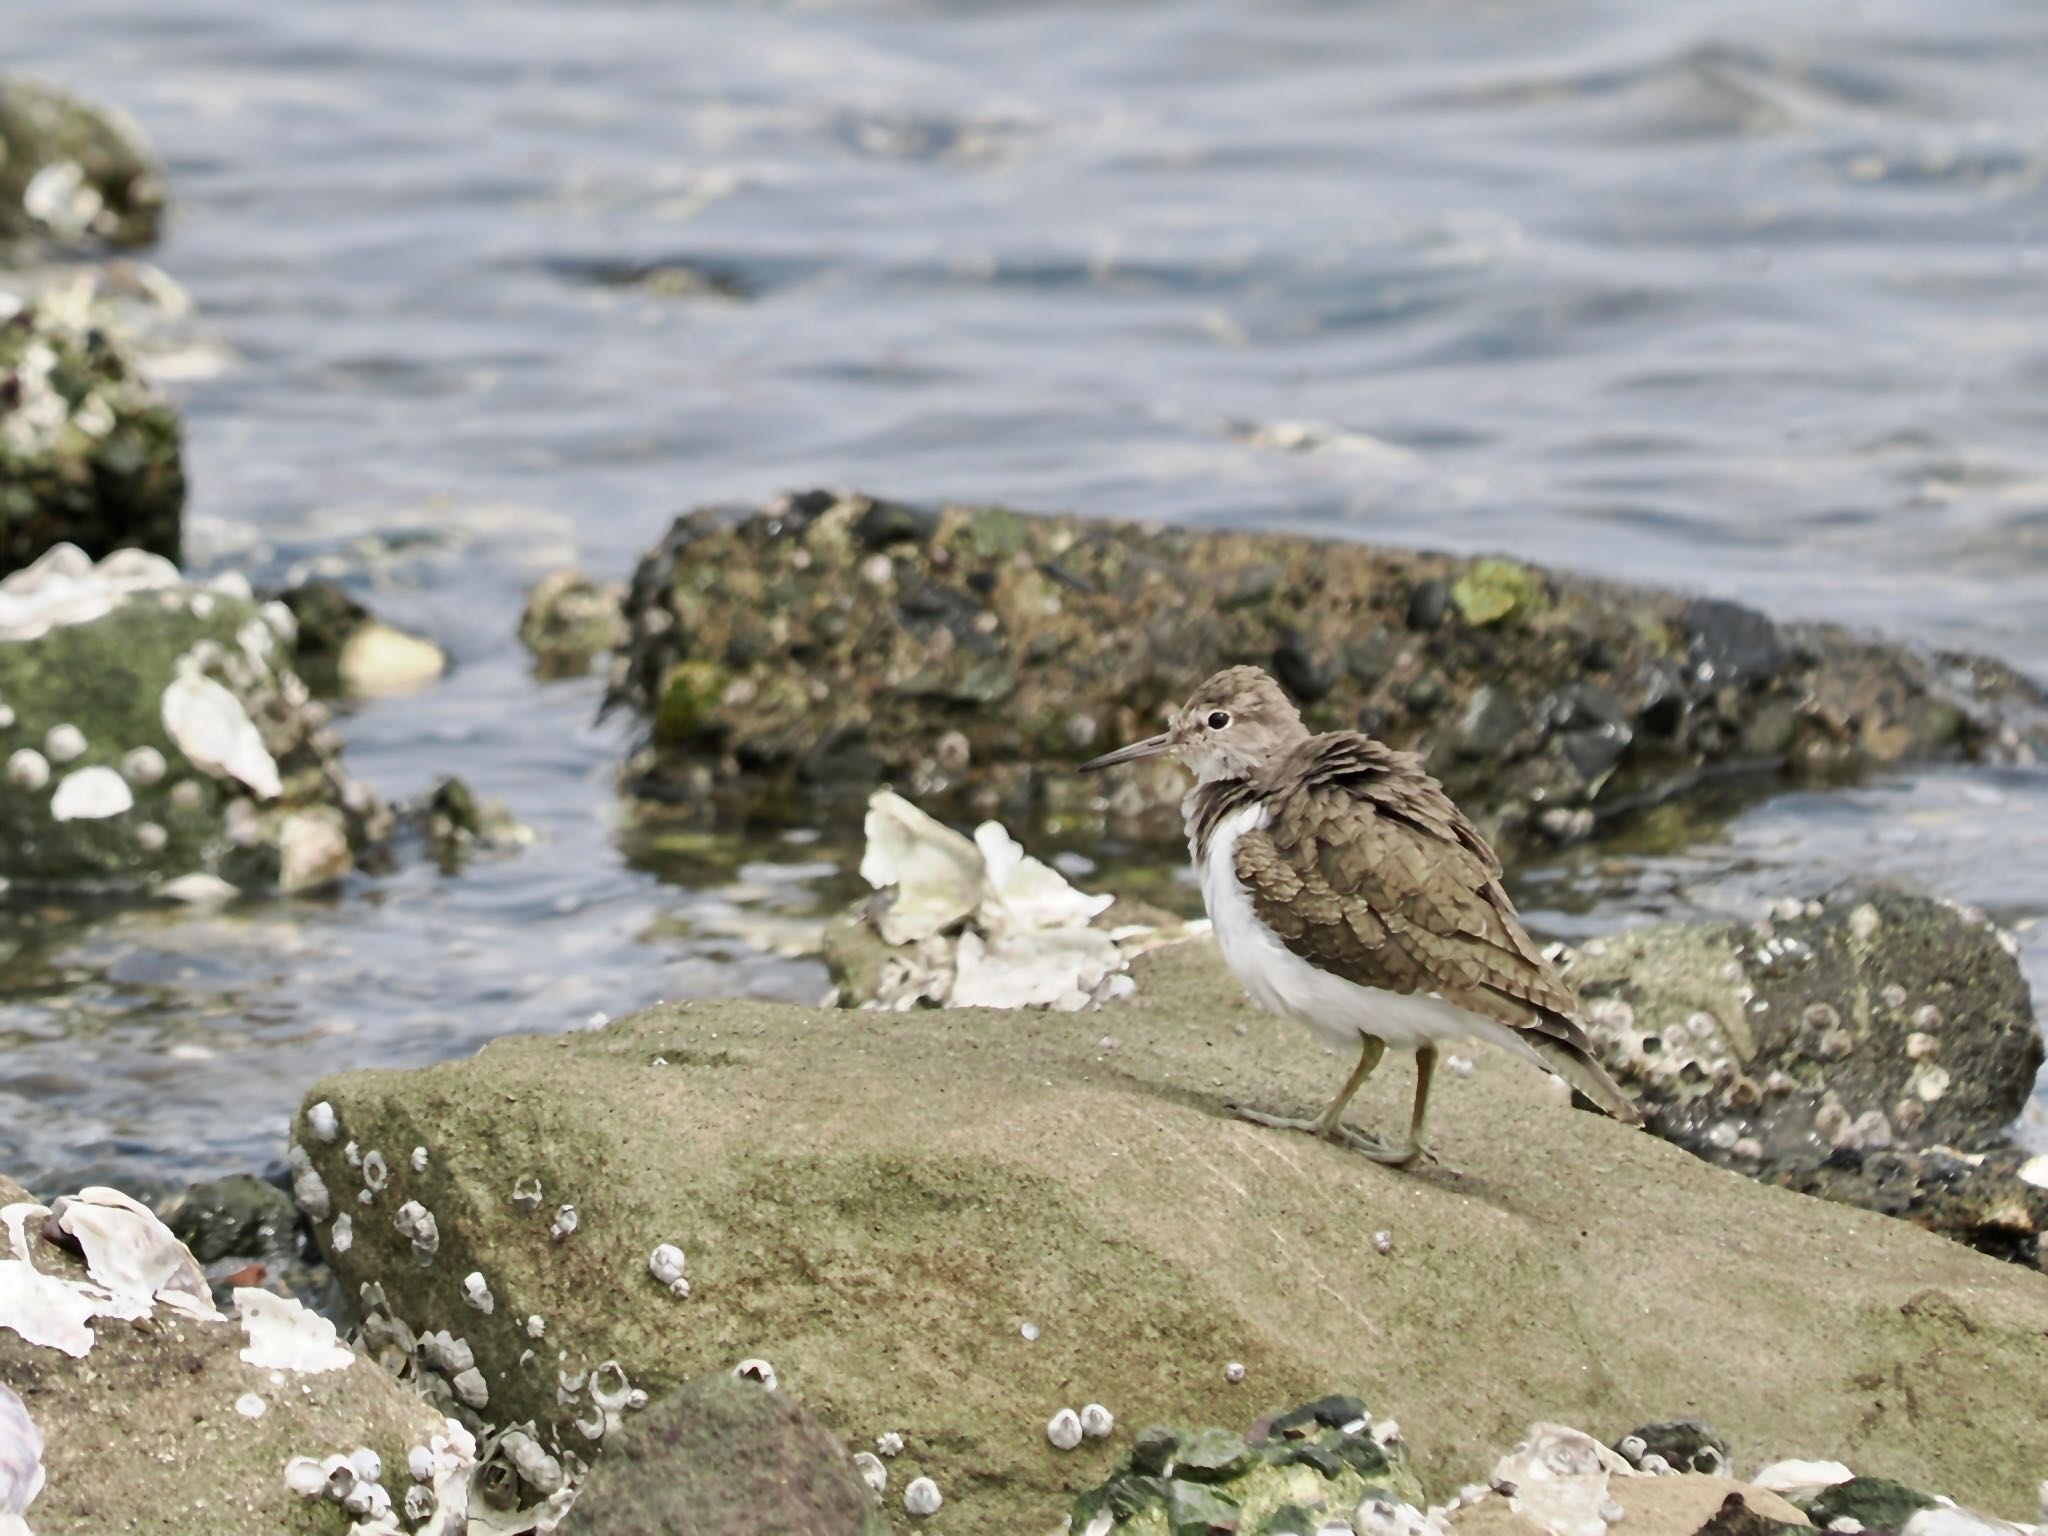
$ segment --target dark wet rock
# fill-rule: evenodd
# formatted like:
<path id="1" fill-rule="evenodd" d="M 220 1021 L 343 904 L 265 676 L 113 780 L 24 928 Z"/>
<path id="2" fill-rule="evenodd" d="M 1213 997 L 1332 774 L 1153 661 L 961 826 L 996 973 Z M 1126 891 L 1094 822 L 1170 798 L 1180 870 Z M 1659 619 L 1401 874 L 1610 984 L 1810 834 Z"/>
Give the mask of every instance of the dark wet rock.
<path id="1" fill-rule="evenodd" d="M 97 558 L 119 548 L 140 548 L 175 561 L 179 554 L 184 490 L 179 419 L 148 382 L 121 341 L 95 323 L 85 288 L 52 290 L 15 310 L 16 301 L 0 290 L 0 577 L 25 566 L 59 543 L 73 543 Z"/>
<path id="2" fill-rule="evenodd" d="M 888 1529 L 874 1498 L 842 1446 L 795 1399 L 721 1372 L 692 1381 L 628 1419 L 623 1432 L 593 1467 L 561 1529 L 567 1536 L 877 1536 Z"/>
<path id="3" fill-rule="evenodd" d="M 2034 1399 L 2048 1372 L 2048 1293 L 2034 1276 L 1905 1224 L 1734 1179 L 1658 1139 L 1562 1106 L 1540 1075 L 1495 1052 L 1440 1080 L 1435 1142 L 1456 1176 L 1389 1174 L 1331 1146 L 1248 1127 L 1225 1112 L 1231 1102 L 1296 1114 L 1328 1098 L 1333 1065 L 1292 1027 L 1248 1011 L 1209 946 L 1183 945 L 1138 957 L 1104 1049 L 1105 1015 L 915 1009 L 872 1024 L 837 1010 L 742 1001 L 669 1005 L 591 1032 L 498 1040 L 473 1057 L 420 1070 L 343 1073 L 312 1089 L 337 1123 L 296 1122 L 294 1156 L 321 1179 L 329 1213 L 314 1225 L 346 1295 L 371 1294 L 387 1331 L 458 1340 L 489 1389 L 486 1416 L 584 1454 L 597 1405 L 583 1371 L 615 1359 L 609 1390 L 664 1391 L 755 1356 L 848 1444 L 898 1431 L 910 1447 L 889 1464 L 893 1498 L 919 1474 L 944 1489 L 947 1529 L 995 1534 L 1054 1529 L 1077 1489 L 1114 1481 L 1128 1501 L 1154 1501 L 1182 1443 L 1112 1479 L 1126 1432 L 1057 1454 L 1042 1429 L 1059 1406 L 1101 1401 L 1125 1424 L 1240 1425 L 1268 1404 L 1318 1402 L 1341 1382 L 1398 1424 L 1426 1486 L 1458 1487 L 1536 1420 L 1564 1412 L 1613 1427 L 1674 1396 L 1724 1432 L 1738 1464 L 1852 1445 L 1862 1466 L 1998 1509 L 2030 1502 L 2048 1442 Z M 1249 1434 L 1269 1472 L 1324 1483 L 1330 1461 L 1371 1483 L 1350 1455 L 1399 1454 L 1367 1436 L 1327 1446 L 1321 1419 Z M 1410 1084 L 1398 1069 L 1367 1085 L 1352 1113 L 1362 1128 L 1398 1124 Z M 348 1143 L 384 1149 L 390 1174 L 366 1213 Z M 660 1243 L 687 1253 L 687 1298 L 649 1273 Z M 489 1314 L 465 1297 L 470 1273 L 488 1283 Z M 416 1213 L 433 1217 L 433 1243 L 422 1261 Z M 441 1380 L 440 1346 L 411 1367 Z M 552 1238 L 564 1204 L 578 1214 L 574 1233 Z M 430 1148 L 423 1170 L 393 1149 Z"/>
<path id="4" fill-rule="evenodd" d="M 1420 1508 L 1424 1497 L 1397 1440 L 1384 1447 L 1370 1434 L 1370 1417 L 1362 1407 L 1335 1420 L 1314 1403 L 1256 1428 L 1251 1439 L 1227 1429 L 1211 1427 L 1190 1432 L 1157 1427 L 1145 1431 L 1121 1466 L 1075 1500 L 1070 1528 L 1077 1533 L 1095 1529 L 1104 1513 L 1126 1528 L 1178 1536 L 1191 1532 L 1273 1533 L 1299 1528 L 1310 1532 L 1349 1517 L 1367 1498 L 1378 1497 Z"/>
<path id="5" fill-rule="evenodd" d="M 535 835 L 501 802 L 477 796 L 464 780 L 451 776 L 440 781 L 423 800 L 407 808 L 412 818 L 417 821 L 438 864 L 447 872 L 456 872 L 478 854 L 506 853 L 531 844 Z"/>
<path id="6" fill-rule="evenodd" d="M 529 592 L 519 629 L 519 638 L 533 658 L 536 673 L 545 679 L 584 676 L 596 661 L 624 643 L 627 631 L 622 607 L 625 589 L 622 583 L 599 583 L 578 570 L 562 569 L 547 575 Z"/>
<path id="7" fill-rule="evenodd" d="M 1790 647 L 1778 627 L 1756 612 L 1725 600 L 1701 599 L 1687 604 L 1682 618 L 1686 639 L 1686 655 L 1704 683 L 1731 683 L 1752 686 L 1772 682 L 1792 660 Z"/>
<path id="8" fill-rule="evenodd" d="M 161 161 L 138 125 L 119 109 L 91 103 L 71 93 L 29 78 L 0 78 L 0 241 L 30 239 L 70 248 L 90 244 L 127 248 L 154 242 L 160 231 L 167 196 Z"/>
<path id="9" fill-rule="evenodd" d="M 1615 1442 L 1614 1448 L 1634 1466 L 1641 1468 L 1647 1457 L 1659 1457 L 1673 1471 L 1723 1474 L 1729 1469 L 1729 1451 L 1726 1441 L 1706 1423 L 1697 1419 L 1683 1419 L 1644 1425 Z"/>
<path id="10" fill-rule="evenodd" d="M 1777 1519 L 1758 1511 L 1741 1493 L 1729 1493 L 1720 1506 L 1698 1530 L 1697 1536 L 1788 1536 L 1812 1529 L 1810 1525 L 1803 1526 L 1794 1521 Z"/>
<path id="11" fill-rule="evenodd" d="M 1498 835 L 1583 836 L 1603 816 L 1685 790 L 1707 774 L 1739 769 L 1821 778 L 1907 758 L 2021 753 L 2043 740 L 2040 691 L 1993 664 L 1929 658 L 1825 626 L 1779 624 L 1730 605 L 1570 578 L 1502 559 L 1467 560 L 1286 536 L 1155 529 L 978 507 L 909 508 L 863 496 L 810 492 L 756 508 L 709 507 L 682 517 L 636 570 L 613 692 L 649 722 L 629 778 L 649 797 L 784 813 L 829 797 L 862 798 L 880 777 L 935 808 L 955 796 L 974 814 L 1033 814 L 1177 837 L 1181 776 L 1159 763 L 1083 780 L 1073 768 L 1108 745 L 1145 734 L 1212 669 L 1256 661 L 1287 680 L 1315 728 L 1366 728 L 1425 754 L 1453 793 Z M 939 744 L 963 739 L 968 750 L 948 761 Z"/>
<path id="12" fill-rule="evenodd" d="M 300 1215 L 288 1192 L 254 1175 L 238 1174 L 190 1186 L 162 1215 L 166 1224 L 203 1265 L 231 1257 L 255 1259 L 291 1253 L 296 1247 Z"/>
<path id="13" fill-rule="evenodd" d="M 1931 1495 L 1897 1481 L 1878 1477 L 1857 1477 L 1829 1488 L 1803 1506 L 1816 1529 L 1827 1530 L 1840 1520 L 1853 1520 L 1865 1531 L 1901 1530 L 1916 1512 L 1936 1507 L 1938 1501 Z"/>
<path id="14" fill-rule="evenodd" d="M 295 619 L 298 672 L 316 696 L 380 697 L 414 691 L 436 680 L 446 668 L 446 655 L 435 643 L 386 624 L 343 588 L 331 581 L 315 580 L 274 594 Z"/>
<path id="15" fill-rule="evenodd" d="M 254 888 L 304 889 L 333 882 L 389 830 L 389 814 L 369 791 L 342 771 L 338 736 L 293 669 L 292 622 L 281 608 L 257 605 L 245 585 L 228 579 L 206 587 L 186 581 L 165 561 L 137 551 L 120 551 L 95 567 L 74 549 L 60 548 L 0 584 L 0 874 L 20 892 L 57 887 L 114 891 L 159 890 L 188 899 L 211 899 Z"/>
<path id="16" fill-rule="evenodd" d="M 1905 1216 L 2000 1255 L 2035 1263 L 2048 1194 L 2017 1178 L 2021 1159 L 2005 1134 L 2028 1100 L 2043 1060 L 2043 1046 L 2014 942 L 1981 914 L 1899 890 L 1851 884 L 1812 902 L 1788 901 L 1759 923 L 1714 922 L 1631 931 L 1590 942 L 1569 958 L 1568 973 L 1581 991 L 1595 1045 L 1659 1132 L 1709 1160 L 1803 1190 Z"/>

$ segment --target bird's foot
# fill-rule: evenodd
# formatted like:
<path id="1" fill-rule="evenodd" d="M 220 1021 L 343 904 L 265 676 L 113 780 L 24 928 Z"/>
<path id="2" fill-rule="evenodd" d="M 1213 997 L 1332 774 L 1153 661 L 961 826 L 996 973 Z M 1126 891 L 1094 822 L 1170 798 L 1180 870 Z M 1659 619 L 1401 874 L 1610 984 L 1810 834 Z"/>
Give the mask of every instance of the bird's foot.
<path id="1" fill-rule="evenodd" d="M 1356 1152 L 1389 1167 L 1406 1167 L 1420 1159 L 1436 1162 L 1434 1152 L 1415 1142 L 1396 1147 L 1382 1138 L 1324 1118 L 1298 1118 L 1278 1115 L 1234 1104 L 1232 1111 L 1241 1119 L 1270 1128 L 1301 1132 Z"/>

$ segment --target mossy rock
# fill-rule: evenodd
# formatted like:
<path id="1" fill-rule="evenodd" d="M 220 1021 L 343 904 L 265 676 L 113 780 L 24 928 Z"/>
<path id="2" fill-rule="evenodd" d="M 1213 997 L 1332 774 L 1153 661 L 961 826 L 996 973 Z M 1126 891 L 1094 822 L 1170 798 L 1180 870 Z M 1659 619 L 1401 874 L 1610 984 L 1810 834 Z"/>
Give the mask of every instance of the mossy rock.
<path id="1" fill-rule="evenodd" d="M 472 1349 L 494 1423 L 533 1420 L 550 1445 L 587 1449 L 588 1389 L 562 1385 L 608 1360 L 651 1396 L 753 1356 L 850 1445 L 901 1432 L 892 1485 L 930 1474 L 944 1491 L 946 1530 L 1007 1536 L 1052 1530 L 1080 1491 L 1104 1484 L 1146 1424 L 1232 1425 L 1346 1385 L 1402 1428 L 1421 1487 L 1441 1499 L 1538 1420 L 1606 1425 L 1655 1422 L 1678 1405 L 1720 1427 L 1739 1466 L 1797 1447 L 1853 1450 L 1859 1468 L 1991 1507 L 2025 1507 L 2048 1455 L 2048 1290 L 2039 1278 L 1902 1223 L 1737 1178 L 1653 1137 L 1563 1106 L 1546 1078 L 1496 1053 L 1439 1082 L 1434 1123 L 1442 1167 L 1397 1173 L 1318 1141 L 1245 1124 L 1231 1103 L 1299 1114 L 1321 1105 L 1344 1070 L 1291 1024 L 1252 1011 L 1208 945 L 1191 943 L 1139 957 L 1136 997 L 1090 1015 L 941 1010 L 883 1015 L 742 1001 L 668 1005 L 592 1032 L 496 1041 L 474 1057 L 422 1070 L 342 1073 L 310 1090 L 339 1116 L 327 1142 L 300 1116 L 293 1137 L 353 1229 L 344 1251 L 325 1220 L 315 1228 L 345 1290 L 417 1335 L 445 1328 Z M 1046 1444 L 1049 1417 L 1096 1400 L 1126 1427 L 1064 1455 Z M 1405 1124 L 1409 1078 L 1391 1067 L 1365 1086 L 1352 1111 L 1360 1126 Z M 364 1208 L 348 1143 L 384 1151 L 390 1182 Z M 659 1243 L 688 1253 L 686 1300 L 648 1273 Z M 411 1201 L 436 1219 L 426 1264 L 393 1218 Z M 488 1316 L 464 1299 L 472 1271 L 496 1298 Z M 576 1208 L 575 1231 L 552 1238 L 559 1206 Z M 420 1173 L 399 1152 L 428 1148 Z M 891 1528 L 914 1528 L 892 1499 Z"/>
<path id="2" fill-rule="evenodd" d="M 185 490 L 180 419 L 142 374 L 122 340 L 92 320 L 89 298 L 77 290 L 48 292 L 7 317 L 11 300 L 0 291 L 0 577 L 29 564 L 59 542 L 77 545 L 95 558 L 120 548 L 139 548 L 175 561 L 179 555 Z"/>
<path id="3" fill-rule="evenodd" d="M 131 248 L 153 242 L 159 235 L 167 198 L 162 162 L 137 123 L 125 113 L 31 78 L 0 78 L 0 239 L 31 237 L 62 247 L 96 244 Z"/>
<path id="4" fill-rule="evenodd" d="M 1567 840 L 1587 835 L 1609 807 L 1638 806 L 1682 790 L 1718 764 L 1811 779 L 1907 759 L 2014 753 L 2048 744 L 2039 689 L 1992 663 L 1921 655 L 1823 626 L 1783 624 L 1735 605 L 1563 576 L 1499 557 L 1472 560 L 1291 536 L 1155 528 L 978 506 L 915 507 L 859 494 L 802 492 L 754 509 L 704 508 L 681 517 L 633 574 L 613 694 L 649 723 L 628 777 L 649 798 L 772 816 L 856 808 L 879 780 L 916 787 L 921 804 L 1177 839 L 1183 775 L 1158 761 L 1084 778 L 1075 767 L 1110 746 L 1151 733 L 1205 676 L 1229 664 L 1260 663 L 1292 691 L 1315 729 L 1359 728 L 1421 753 L 1464 806 L 1501 837 Z"/>
<path id="5" fill-rule="evenodd" d="M 2004 1256 L 2035 1263 L 2048 1213 L 2048 1194 L 2021 1181 L 2006 1130 L 2028 1103 L 2045 1055 L 2016 944 L 1982 913 L 1900 889 L 1854 881 L 1811 901 L 1787 901 L 1756 923 L 1715 921 L 1632 930 L 1589 942 L 1568 958 L 1567 973 L 1581 991 L 1596 1049 L 1651 1117 L 1656 1130 L 1711 1160 L 1757 1176 L 1911 1217 Z"/>
<path id="6" fill-rule="evenodd" d="M 0 876 L 19 893 L 58 888 L 140 893 L 192 875 L 238 888 L 306 888 L 338 879 L 385 829 L 389 816 L 373 795 L 342 772 L 338 738 L 293 671 L 290 622 L 252 602 L 245 588 L 192 585 L 156 558 L 126 551 L 93 568 L 74 550 L 59 549 L 0 587 L 0 825 Z M 198 694 L 214 718 L 239 727 L 250 750 L 238 769 L 256 782 L 245 781 L 218 760 L 194 760 L 172 729 L 166 703 L 173 694 Z"/>

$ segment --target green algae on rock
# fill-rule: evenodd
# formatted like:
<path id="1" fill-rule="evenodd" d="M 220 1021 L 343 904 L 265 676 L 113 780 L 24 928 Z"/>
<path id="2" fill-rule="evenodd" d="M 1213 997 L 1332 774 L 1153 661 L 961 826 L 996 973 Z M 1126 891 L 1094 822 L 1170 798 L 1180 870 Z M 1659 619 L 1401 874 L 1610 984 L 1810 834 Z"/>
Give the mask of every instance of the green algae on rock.
<path id="1" fill-rule="evenodd" d="M 1709 1160 L 1812 1193 L 1902 1215 L 2008 1259 L 2039 1263 L 2048 1193 L 2017 1177 L 2022 1157 L 2005 1133 L 2027 1102 L 2043 1062 L 2043 1044 L 2013 940 L 1983 915 L 1939 900 L 1877 886 L 1849 885 L 1811 901 L 1786 900 L 1758 923 L 1706 922 L 1629 931 L 1589 942 L 1567 957 L 1566 972 L 1584 998 L 1589 1029 L 1601 1057 L 1643 1107 L 1655 1130 Z"/>
<path id="2" fill-rule="evenodd" d="M 1419 1510 L 1429 1502 L 1411 1471 L 1394 1425 L 1374 1426 L 1364 1403 L 1354 1397 L 1324 1397 L 1263 1422 L 1248 1439 L 1226 1429 L 1179 1431 L 1158 1426 L 1144 1432 L 1123 1464 L 1098 1486 L 1076 1497 L 1070 1530 L 1083 1533 L 1115 1528 L 1132 1536 L 1183 1536 L 1225 1529 L 1246 1536 L 1308 1536 L 1339 1524 L 1349 1530 L 1354 1510 L 1374 1499 Z"/>
<path id="3" fill-rule="evenodd" d="M 519 626 L 519 638 L 532 657 L 536 673 L 545 680 L 586 675 L 599 657 L 605 656 L 625 643 L 627 633 L 623 611 L 624 584 L 603 584 L 572 568 L 551 572 L 530 590 Z"/>
<path id="4" fill-rule="evenodd" d="M 139 548 L 175 561 L 179 554 L 184 490 L 180 420 L 146 379 L 122 342 L 94 322 L 90 281 L 56 287 L 24 305 L 0 290 L 0 576 L 26 565 L 60 542 L 77 545 L 96 557 L 120 548 Z"/>
<path id="5" fill-rule="evenodd" d="M 68 248 L 87 243 L 126 248 L 148 244 L 159 235 L 166 202 L 166 186 L 161 160 L 138 124 L 120 109 L 94 103 L 34 78 L 0 78 L 0 240 L 31 238 Z"/>
<path id="6" fill-rule="evenodd" d="M 333 881 L 353 868 L 357 852 L 384 836 L 390 815 L 368 789 L 342 772 L 338 737 L 293 670 L 291 617 L 276 606 L 258 606 L 243 583 L 188 584 L 165 560 L 137 551 L 120 551 L 95 566 L 73 547 L 61 546 L 0 584 L 0 876 L 20 891 L 58 887 L 124 891 L 158 889 L 180 896 L 226 895 L 239 888 L 303 889 Z"/>
<path id="7" fill-rule="evenodd" d="M 606 1404 L 762 1356 L 832 1432 L 855 1444 L 900 1435 L 891 1483 L 931 1476 L 954 1532 L 1042 1532 L 1134 1446 L 1122 1430 L 1063 1454 L 1047 1445 L 1048 1416 L 1078 1400 L 1104 1403 L 1122 1423 L 1226 1424 L 1348 1384 L 1402 1425 L 1424 1488 L 1451 1488 L 1534 1419 L 1625 1425 L 1696 1414 L 1717 1425 L 1744 1466 L 1794 1447 L 1854 1447 L 1860 1468 L 1998 1509 L 2029 1500 L 2048 1446 L 2048 1292 L 2040 1278 L 1899 1222 L 1760 1185 L 1558 1101 L 1547 1078 L 1492 1055 L 1439 1085 L 1439 1170 L 1395 1174 L 1325 1144 L 1244 1124 L 1229 1103 L 1296 1111 L 1326 1096 L 1329 1065 L 1291 1025 L 1253 1012 L 1205 945 L 1141 955 L 1106 1042 L 1103 1016 L 971 1010 L 868 1014 L 747 1002 L 673 1005 L 569 1037 L 501 1039 L 471 1059 L 414 1071 L 350 1072 L 319 1083 L 294 1129 L 294 1158 L 320 1189 L 316 1232 L 348 1295 L 365 1295 L 373 1328 L 476 1422 L 529 1423 L 551 1451 L 591 1455 L 615 1430 Z M 1359 1124 L 1405 1113 L 1406 1076 L 1389 1070 L 1360 1094 Z M 660 1244 L 687 1252 L 687 1298 L 649 1272 Z M 384 1154 L 369 1205 L 348 1145 Z M 423 1170 L 392 1149 L 427 1147 Z"/>
<path id="8" fill-rule="evenodd" d="M 630 778 L 648 796 L 694 801 L 729 795 L 770 810 L 793 797 L 868 791 L 880 779 L 929 804 L 956 793 L 979 815 L 1031 811 L 1076 824 L 1103 820 L 1178 834 L 1176 770 L 1139 764 L 1104 783 L 1071 771 L 1104 745 L 1149 734 L 1202 677 L 1228 663 L 1259 662 L 1279 676 L 1316 729 L 1357 727 L 1430 755 L 1431 768 L 1468 809 L 1501 831 L 1572 839 L 1590 830 L 1596 813 L 1673 793 L 1705 774 L 1747 769 L 1821 777 L 1906 758 L 1993 752 L 2018 745 L 2005 707 L 2042 702 L 2035 688 L 1991 662 L 1922 656 L 1821 625 L 1781 625 L 1735 605 L 1582 580 L 1499 559 L 1469 560 L 1288 536 L 1154 528 L 964 506 L 921 508 L 860 495 L 804 492 L 757 509 L 709 507 L 681 517 L 635 572 L 614 695 L 639 709 L 650 727 Z"/>

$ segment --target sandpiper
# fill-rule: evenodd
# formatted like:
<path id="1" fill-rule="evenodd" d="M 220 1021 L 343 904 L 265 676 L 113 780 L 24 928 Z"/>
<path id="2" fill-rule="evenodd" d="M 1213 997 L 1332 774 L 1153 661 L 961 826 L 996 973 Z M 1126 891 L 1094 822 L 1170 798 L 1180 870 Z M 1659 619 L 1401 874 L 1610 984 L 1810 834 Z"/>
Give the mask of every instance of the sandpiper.
<path id="1" fill-rule="evenodd" d="M 1478 1038 L 1555 1072 L 1610 1116 L 1637 1125 L 1642 1116 L 1592 1056 L 1573 991 L 1527 933 L 1502 885 L 1502 864 L 1479 832 L 1414 756 L 1351 730 L 1312 735 L 1278 684 L 1256 666 L 1238 666 L 1213 675 L 1173 716 L 1168 730 L 1083 764 L 1084 772 L 1167 754 L 1194 772 L 1196 782 L 1182 806 L 1192 856 L 1222 955 L 1254 1003 L 1298 1020 L 1337 1049 L 1358 1051 L 1357 1065 L 1328 1107 L 1314 1119 L 1294 1119 L 1240 1107 L 1235 1112 L 1262 1125 L 1305 1131 L 1398 1167 L 1424 1156 L 1423 1129 L 1440 1043 Z M 1409 1133 L 1402 1147 L 1345 1126 L 1343 1111 L 1391 1045 L 1415 1051 L 1417 1076 Z"/>

